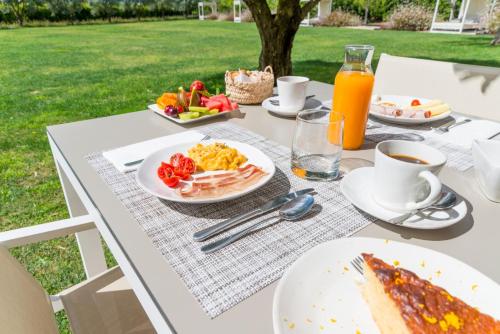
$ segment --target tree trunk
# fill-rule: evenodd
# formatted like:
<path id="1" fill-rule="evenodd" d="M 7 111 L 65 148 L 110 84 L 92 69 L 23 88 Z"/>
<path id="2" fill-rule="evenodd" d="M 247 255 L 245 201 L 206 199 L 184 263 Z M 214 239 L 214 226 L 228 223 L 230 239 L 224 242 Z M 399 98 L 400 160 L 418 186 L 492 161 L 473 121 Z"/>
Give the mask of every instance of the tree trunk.
<path id="1" fill-rule="evenodd" d="M 496 45 L 500 45 L 500 28 L 498 28 L 494 39 L 492 40 L 491 45 L 496 46 Z"/>
<path id="2" fill-rule="evenodd" d="M 269 65 L 272 67 L 276 77 L 284 76 L 292 74 L 292 68 L 291 55 L 294 37 L 300 25 L 300 21 L 299 24 L 293 25 L 289 25 L 280 28 L 276 27 L 271 27 L 261 31 L 261 51 L 259 59 L 259 67 L 262 69 Z"/>
<path id="3" fill-rule="evenodd" d="M 278 2 L 278 6 L 276 14 L 272 14 L 266 0 L 243 0 L 251 12 L 258 29 L 261 41 L 261 51 L 259 59 L 259 65 L 262 70 L 268 65 L 272 66 L 275 76 L 275 78 L 292 74 L 292 67 L 291 56 L 294 37 L 300 26 L 301 22 L 307 14 L 320 0 L 312 0 L 301 7 L 300 0 L 282 0 Z"/>

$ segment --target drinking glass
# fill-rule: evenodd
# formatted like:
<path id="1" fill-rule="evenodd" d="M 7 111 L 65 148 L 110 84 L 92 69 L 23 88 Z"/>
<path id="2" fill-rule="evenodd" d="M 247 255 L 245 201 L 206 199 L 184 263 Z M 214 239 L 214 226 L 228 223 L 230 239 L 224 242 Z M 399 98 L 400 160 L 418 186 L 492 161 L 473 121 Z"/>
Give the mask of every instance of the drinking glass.
<path id="1" fill-rule="evenodd" d="M 305 110 L 298 113 L 295 133 L 292 146 L 291 168 L 294 174 L 302 178 L 310 180 L 321 180 L 325 181 L 337 179 L 339 175 L 339 167 L 342 150 L 343 122 L 343 118 L 342 114 L 320 110 Z"/>

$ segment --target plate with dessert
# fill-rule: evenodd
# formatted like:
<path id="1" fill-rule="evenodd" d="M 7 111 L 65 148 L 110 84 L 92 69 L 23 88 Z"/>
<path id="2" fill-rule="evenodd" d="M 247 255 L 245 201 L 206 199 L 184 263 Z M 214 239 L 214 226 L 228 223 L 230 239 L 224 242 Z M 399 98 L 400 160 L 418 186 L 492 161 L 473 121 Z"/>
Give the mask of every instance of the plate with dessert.
<path id="1" fill-rule="evenodd" d="M 244 143 L 228 140 L 211 140 L 206 140 L 184 143 L 167 147 L 159 150 L 146 157 L 137 171 L 136 178 L 137 182 L 144 190 L 157 197 L 170 201 L 185 203 L 213 203 L 233 199 L 249 193 L 263 186 L 271 179 L 275 172 L 275 166 L 271 159 L 261 151 L 253 146 Z"/>
<path id="2" fill-rule="evenodd" d="M 302 255 L 284 274 L 275 291 L 273 306 L 273 325 L 275 334 L 290 333 L 343 333 L 358 334 L 379 333 L 383 334 L 446 333 L 500 333 L 500 286 L 477 270 L 458 260 L 444 254 L 428 249 L 408 244 L 386 240 L 367 238 L 343 238 L 320 244 Z M 361 274 L 350 262 L 361 257 Z"/>

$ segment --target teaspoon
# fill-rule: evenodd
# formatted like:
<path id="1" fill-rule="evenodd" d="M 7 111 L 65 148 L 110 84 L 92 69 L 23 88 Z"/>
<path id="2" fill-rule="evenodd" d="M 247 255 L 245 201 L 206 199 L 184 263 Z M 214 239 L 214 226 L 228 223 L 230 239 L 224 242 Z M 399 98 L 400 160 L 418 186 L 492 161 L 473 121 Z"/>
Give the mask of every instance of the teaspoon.
<path id="1" fill-rule="evenodd" d="M 279 211 L 279 221 L 284 220 L 292 221 L 301 218 L 310 211 L 314 203 L 314 197 L 308 194 L 298 196 L 298 197 L 288 202 L 281 207 Z M 266 223 L 269 219 L 265 219 L 227 237 L 201 247 L 201 251 L 206 254 L 214 252 L 223 248 L 228 245 L 253 232 Z"/>
<path id="2" fill-rule="evenodd" d="M 417 213 L 421 211 L 428 210 L 444 210 L 448 209 L 452 207 L 456 204 L 457 199 L 455 193 L 451 192 L 442 192 L 440 198 L 433 204 L 429 206 L 420 209 L 414 210 L 397 217 L 390 219 L 389 222 L 397 225 L 401 225 L 409 218 Z"/>

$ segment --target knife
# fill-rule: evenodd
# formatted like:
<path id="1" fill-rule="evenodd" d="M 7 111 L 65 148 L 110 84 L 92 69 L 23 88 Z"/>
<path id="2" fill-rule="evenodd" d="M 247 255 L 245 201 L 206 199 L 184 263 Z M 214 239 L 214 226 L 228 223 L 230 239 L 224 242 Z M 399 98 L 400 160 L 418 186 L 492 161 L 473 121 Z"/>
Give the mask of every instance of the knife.
<path id="1" fill-rule="evenodd" d="M 237 216 L 221 222 L 215 225 L 200 231 L 194 233 L 192 238 L 196 241 L 203 241 L 208 239 L 220 233 L 238 225 L 252 218 L 257 216 L 268 212 L 281 206 L 287 202 L 301 195 L 309 193 L 315 190 L 312 188 L 307 188 L 294 192 L 290 193 L 286 195 L 280 196 L 273 199 L 261 206 L 255 209 Z"/>

